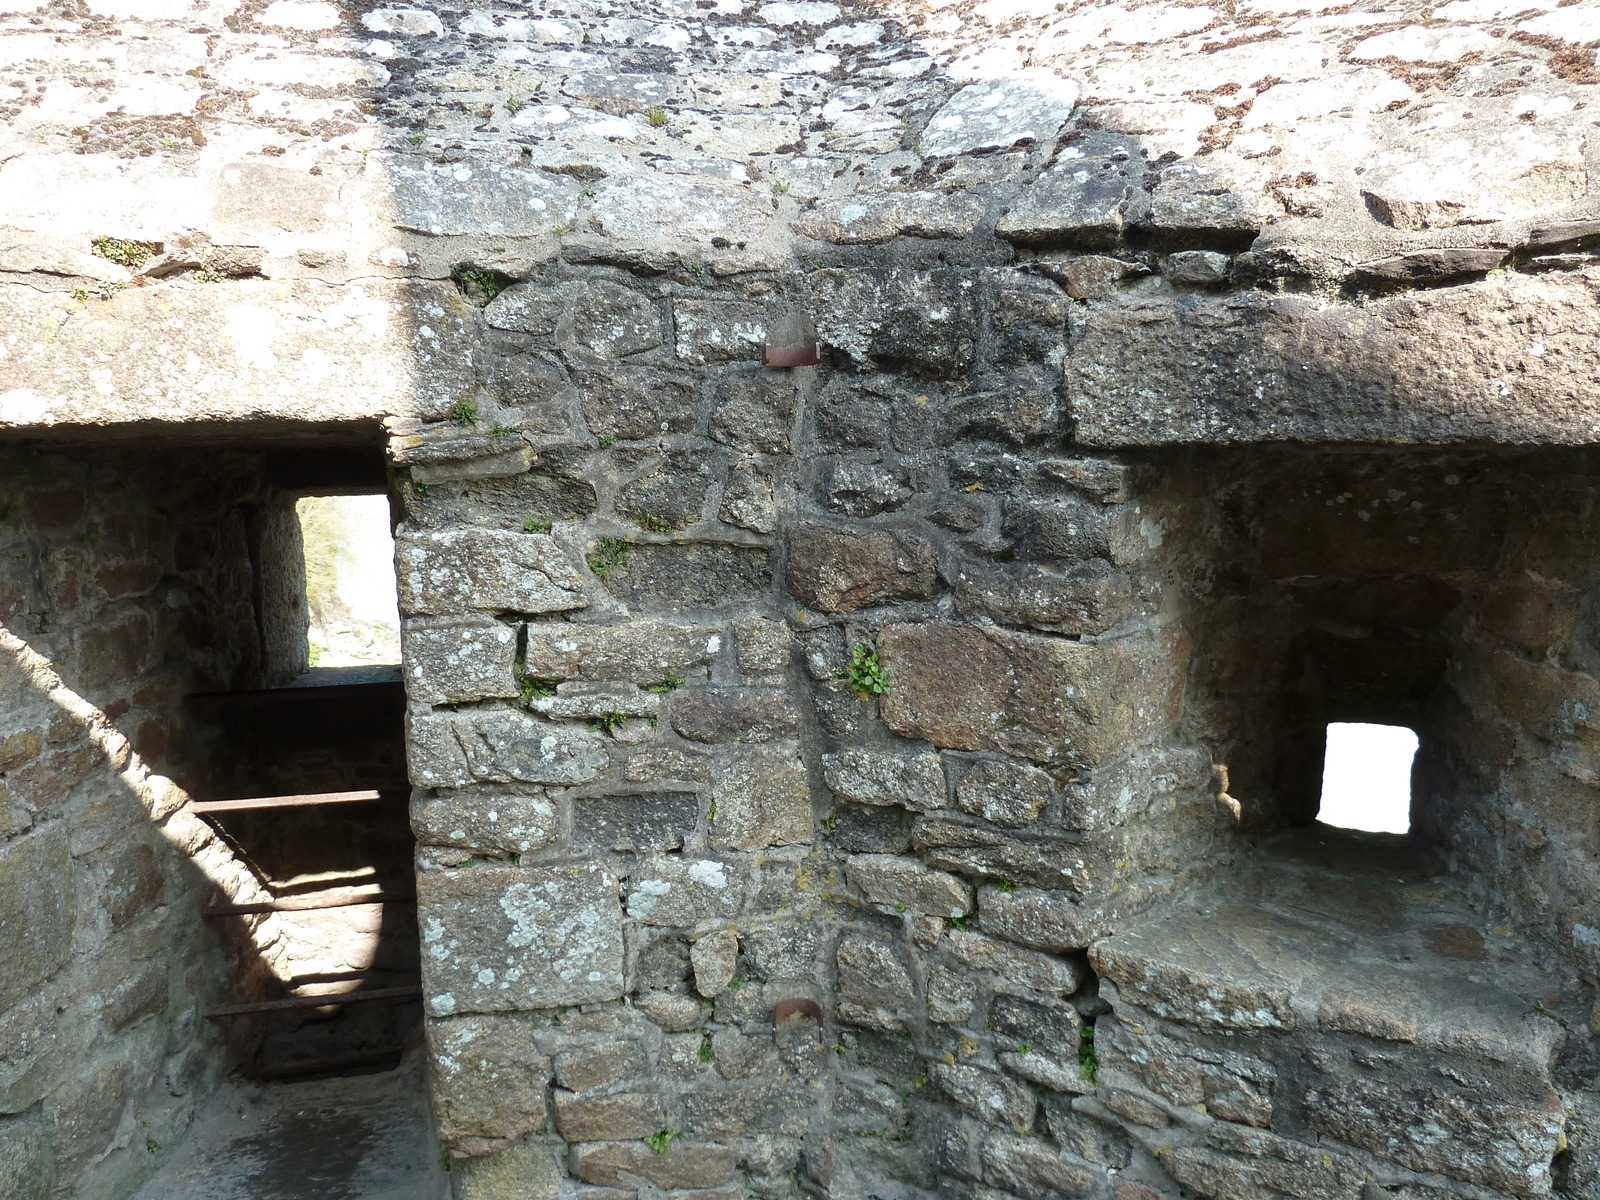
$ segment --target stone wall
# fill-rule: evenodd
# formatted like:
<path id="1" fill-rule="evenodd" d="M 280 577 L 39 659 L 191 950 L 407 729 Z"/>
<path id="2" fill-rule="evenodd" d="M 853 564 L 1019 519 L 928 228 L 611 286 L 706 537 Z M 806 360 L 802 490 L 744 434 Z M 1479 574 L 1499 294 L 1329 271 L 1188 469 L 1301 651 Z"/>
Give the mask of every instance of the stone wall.
<path id="1" fill-rule="evenodd" d="M 0 1191 L 9 1196 L 121 1197 L 161 1160 L 227 1064 L 217 1025 L 204 1019 L 204 1008 L 227 997 L 233 969 L 223 954 L 250 957 L 200 920 L 200 909 L 215 893 L 257 899 L 258 881 L 211 828 L 181 808 L 207 767 L 199 731 L 181 702 L 187 694 L 255 683 L 261 658 L 247 530 L 247 507 L 272 495 L 256 455 L 26 445 L 4 447 L 0 489 L 0 670 L 4 699 L 0 770 L 0 957 L 5 983 L 0 992 Z"/>
<path id="2" fill-rule="evenodd" d="M 1589 4 L 1198 7 L 687 2 L 489 8 L 94 0 L 15 15 L 4 37 L 15 97 L 0 180 L 11 196 L 0 286 L 11 338 L 0 421 L 16 428 L 228 421 L 242 437 L 292 423 L 386 417 L 403 523 L 397 543 L 434 1101 L 460 1200 L 529 1195 L 1095 1197 L 1594 1197 L 1600 1187 L 1596 1054 L 1587 458 L 1490 454 L 1485 447 L 1585 446 L 1597 427 L 1593 12 Z M 1413 723 L 1423 734 L 1414 841 L 1403 847 L 1309 830 L 1322 724 L 1358 713 Z M 816 326 L 823 361 L 791 371 L 759 366 L 769 333 L 800 313 Z"/>

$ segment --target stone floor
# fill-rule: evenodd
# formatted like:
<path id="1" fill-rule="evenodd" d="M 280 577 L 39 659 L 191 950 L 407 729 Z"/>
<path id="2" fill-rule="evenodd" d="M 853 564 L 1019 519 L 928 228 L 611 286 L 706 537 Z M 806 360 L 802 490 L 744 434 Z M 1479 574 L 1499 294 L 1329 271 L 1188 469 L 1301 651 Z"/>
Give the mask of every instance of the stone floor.
<path id="1" fill-rule="evenodd" d="M 444 1200 L 450 1191 L 428 1105 L 422 1055 L 414 1049 L 399 1068 L 387 1072 L 303 1082 L 231 1083 L 213 1097 L 167 1164 L 131 1200 Z"/>

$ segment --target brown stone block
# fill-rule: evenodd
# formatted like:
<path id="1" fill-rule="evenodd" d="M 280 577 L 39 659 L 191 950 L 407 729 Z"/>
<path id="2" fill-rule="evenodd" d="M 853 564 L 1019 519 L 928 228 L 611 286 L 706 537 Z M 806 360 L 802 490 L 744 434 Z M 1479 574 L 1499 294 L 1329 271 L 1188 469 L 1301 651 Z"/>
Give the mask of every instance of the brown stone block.
<path id="1" fill-rule="evenodd" d="M 652 1094 L 633 1093 L 593 1096 L 557 1089 L 554 1093 L 555 1126 L 568 1142 L 608 1141 L 643 1138 L 662 1129 L 666 1122 L 659 1097 Z"/>
<path id="2" fill-rule="evenodd" d="M 1053 1198 L 1060 1197 L 1081 1197 L 1089 1194 L 1104 1177 L 1100 1172 L 1043 1141 L 997 1132 L 990 1134 L 983 1144 L 981 1154 L 985 1181 L 1004 1188 L 1021 1197 Z"/>
<path id="3" fill-rule="evenodd" d="M 1600 731 L 1600 683 L 1590 674 L 1563 670 L 1547 663 L 1530 661 L 1503 651 L 1494 655 L 1491 663 L 1496 701 L 1501 711 L 1528 732 L 1549 741 L 1575 737 L 1592 741 Z"/>
<path id="4" fill-rule="evenodd" d="M 72 867 L 65 828 L 57 823 L 0 846 L 0 1009 L 5 1008 L 65 964 L 70 956 L 73 921 Z"/>
<path id="5" fill-rule="evenodd" d="M 847 612 L 894 601 L 925 599 L 933 595 L 937 587 L 936 564 L 930 545 L 904 532 L 878 529 L 842 529 L 819 525 L 801 525 L 791 536 L 788 565 L 790 590 L 796 599 L 823 612 Z"/>
<path id="6" fill-rule="evenodd" d="M 1089 644 L 994 628 L 930 622 L 884 627 L 877 647 L 891 687 L 882 700 L 882 717 L 893 731 L 949 749 L 1006 751 L 1042 762 L 1095 762 L 1176 719 L 1188 642 L 1180 633 L 1138 642 Z"/>
<path id="7" fill-rule="evenodd" d="M 673 1140 L 665 1153 L 659 1153 L 642 1142 L 606 1142 L 577 1145 L 571 1149 L 571 1173 L 584 1182 L 608 1186 L 628 1186 L 640 1178 L 662 1188 L 710 1188 L 730 1182 L 733 1178 L 736 1156 L 730 1148 L 710 1143 Z"/>
<path id="8" fill-rule="evenodd" d="M 95 584 L 112 600 L 148 593 L 160 580 L 162 573 L 160 566 L 150 563 L 133 562 L 104 567 L 95 573 Z"/>

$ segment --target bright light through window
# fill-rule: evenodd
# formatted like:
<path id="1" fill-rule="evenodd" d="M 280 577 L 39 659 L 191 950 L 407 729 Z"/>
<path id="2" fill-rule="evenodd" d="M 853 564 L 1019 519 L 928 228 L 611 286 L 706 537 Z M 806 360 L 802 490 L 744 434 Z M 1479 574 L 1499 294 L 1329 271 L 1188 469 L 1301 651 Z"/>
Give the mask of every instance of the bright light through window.
<path id="1" fill-rule="evenodd" d="M 1419 742 L 1414 731 L 1400 726 L 1348 723 L 1328 724 L 1321 802 L 1317 820 L 1330 825 L 1372 832 L 1406 833 L 1410 827 L 1411 767 Z"/>
<path id="2" fill-rule="evenodd" d="M 335 667 L 398 663 L 399 659 L 399 625 L 394 567 L 394 543 L 390 532 L 388 499 L 381 495 L 304 497 L 297 504 L 305 555 L 310 657 L 311 666 Z"/>

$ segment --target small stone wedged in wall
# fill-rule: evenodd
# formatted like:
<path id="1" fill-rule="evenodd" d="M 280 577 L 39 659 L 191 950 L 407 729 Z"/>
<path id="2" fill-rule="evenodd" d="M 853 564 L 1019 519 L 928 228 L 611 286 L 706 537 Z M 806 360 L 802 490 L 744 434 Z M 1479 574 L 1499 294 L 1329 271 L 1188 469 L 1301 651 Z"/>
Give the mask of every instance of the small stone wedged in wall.
<path id="1" fill-rule="evenodd" d="M 700 796 L 694 792 L 664 790 L 646 793 L 577 798 L 572 801 L 572 835 L 574 847 L 588 851 L 607 850 L 646 853 L 681 849 L 694 835 L 702 807 Z"/>
<path id="2" fill-rule="evenodd" d="M 716 814 L 708 822 L 710 844 L 717 850 L 755 850 L 778 845 L 809 842 L 814 832 L 809 780 L 796 741 L 785 739 L 763 744 L 726 746 L 718 752 L 710 793 Z"/>

